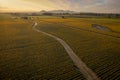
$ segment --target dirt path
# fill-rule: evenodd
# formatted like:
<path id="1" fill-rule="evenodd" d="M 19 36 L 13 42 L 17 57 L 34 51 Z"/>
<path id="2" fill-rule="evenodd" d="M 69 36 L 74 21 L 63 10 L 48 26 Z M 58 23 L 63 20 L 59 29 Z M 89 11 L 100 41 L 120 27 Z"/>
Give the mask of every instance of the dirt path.
<path id="1" fill-rule="evenodd" d="M 64 48 L 68 54 L 69 56 L 72 60 L 74 64 L 75 64 L 78 69 L 79 67 L 80 72 L 84 75 L 87 80 L 100 80 L 94 72 L 89 68 L 87 66 L 81 59 L 77 56 L 66 42 L 59 38 L 55 36 L 45 32 L 41 31 L 35 27 L 39 24 L 35 22 L 33 26 L 33 29 L 38 32 L 42 33 L 51 37 L 58 41 Z"/>

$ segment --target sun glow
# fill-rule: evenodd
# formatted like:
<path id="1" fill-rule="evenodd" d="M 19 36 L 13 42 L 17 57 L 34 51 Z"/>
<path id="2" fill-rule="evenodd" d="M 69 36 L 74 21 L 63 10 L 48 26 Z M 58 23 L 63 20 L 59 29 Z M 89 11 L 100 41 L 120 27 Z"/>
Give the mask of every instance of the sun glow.
<path id="1" fill-rule="evenodd" d="M 120 4 L 120 0 L 0 0 L 0 12 L 26 12 L 45 10 L 59 10 L 57 9 L 66 10 L 70 10 L 82 12 L 100 12 L 100 11 L 104 13 L 108 13 L 107 12 L 111 13 L 115 12 L 113 13 L 120 13 L 119 6 L 120 8 L 119 2 Z"/>

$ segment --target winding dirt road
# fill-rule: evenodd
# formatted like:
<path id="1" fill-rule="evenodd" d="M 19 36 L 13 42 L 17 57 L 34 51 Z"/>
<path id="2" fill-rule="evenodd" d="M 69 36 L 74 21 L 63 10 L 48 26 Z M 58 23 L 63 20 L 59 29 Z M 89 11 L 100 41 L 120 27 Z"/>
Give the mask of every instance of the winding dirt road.
<path id="1" fill-rule="evenodd" d="M 100 78 L 98 78 L 96 74 L 89 68 L 87 66 L 80 58 L 76 55 L 67 43 L 63 40 L 55 36 L 48 33 L 42 31 L 36 28 L 36 27 L 38 24 L 36 21 L 33 26 L 33 29 L 38 32 L 42 33 L 51 37 L 58 41 L 64 48 L 68 54 L 70 58 L 71 58 L 73 62 L 80 71 L 85 77 L 87 80 L 100 80 Z"/>

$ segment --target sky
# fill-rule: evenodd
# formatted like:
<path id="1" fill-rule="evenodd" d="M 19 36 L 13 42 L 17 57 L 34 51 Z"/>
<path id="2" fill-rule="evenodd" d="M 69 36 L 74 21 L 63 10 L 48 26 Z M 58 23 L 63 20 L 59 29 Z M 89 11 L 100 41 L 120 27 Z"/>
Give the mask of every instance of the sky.
<path id="1" fill-rule="evenodd" d="M 70 10 L 80 12 L 90 12 L 105 13 L 120 13 L 120 0 L 0 0 L 0 12 L 35 12 L 33 11 L 37 12 L 43 10 Z"/>

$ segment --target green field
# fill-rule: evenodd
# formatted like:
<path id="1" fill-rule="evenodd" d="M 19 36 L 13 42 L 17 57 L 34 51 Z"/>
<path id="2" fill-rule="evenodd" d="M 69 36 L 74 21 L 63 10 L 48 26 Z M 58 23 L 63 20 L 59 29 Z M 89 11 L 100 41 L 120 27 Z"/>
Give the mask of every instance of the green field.
<path id="1" fill-rule="evenodd" d="M 0 80 L 5 80 L 22 79 L 20 80 L 27 79 L 50 79 L 54 80 L 59 79 L 84 79 L 84 77 L 82 75 L 76 68 L 72 62 L 72 61 L 66 53 L 62 46 L 56 41 L 53 39 L 47 36 L 40 33 L 38 33 L 32 29 L 32 25 L 34 25 L 28 21 L 22 20 L 1 20 L 0 27 Z"/>
<path id="2" fill-rule="evenodd" d="M 102 80 L 111 80 L 120 79 L 120 63 L 119 65 L 120 57 L 120 49 L 120 34 L 118 33 L 114 33 L 116 32 L 120 32 L 120 21 L 116 19 L 111 20 L 107 19 L 97 19 L 97 22 L 96 19 L 90 21 L 90 19 L 83 19 L 83 22 L 82 19 L 73 19 L 59 20 L 54 19 L 50 20 L 46 19 L 43 20 L 39 20 L 39 24 L 38 29 L 40 29 L 41 30 L 57 36 L 61 38 L 67 42 L 72 48 L 79 57 L 100 77 L 101 77 Z M 105 25 L 110 25 L 111 23 L 111 26 L 107 26 L 111 29 L 115 31 L 115 32 L 111 32 L 104 31 L 93 29 L 92 28 L 90 25 L 92 24 L 95 23 Z M 92 30 L 93 32 L 90 31 Z M 88 25 L 90 26 L 87 26 Z M 96 33 L 97 32 L 99 33 Z"/>
<path id="3" fill-rule="evenodd" d="M 47 79 L 56 80 L 86 80 L 79 70 L 76 68 L 66 52 L 59 42 L 48 36 L 37 32 L 32 29 L 32 26 L 34 22 L 38 22 L 37 30 L 38 29 L 54 35 L 62 39 L 68 43 L 73 50 L 87 65 L 90 68 L 103 80 L 119 80 L 120 78 L 120 42 L 120 19 L 107 19 L 85 18 L 71 18 L 63 19 L 55 17 L 54 18 L 46 17 L 36 17 L 32 16 L 34 20 L 15 19 L 11 18 L 13 16 L 7 15 L 8 17 L 7 18 L 2 15 L 0 17 L 0 80 L 9 80 L 18 79 L 22 80 L 27 79 L 27 80 L 32 79 L 49 80 Z M 106 26 L 113 30 L 115 32 L 110 32 L 99 30 L 97 30 L 91 27 L 92 24 L 98 24 Z"/>

